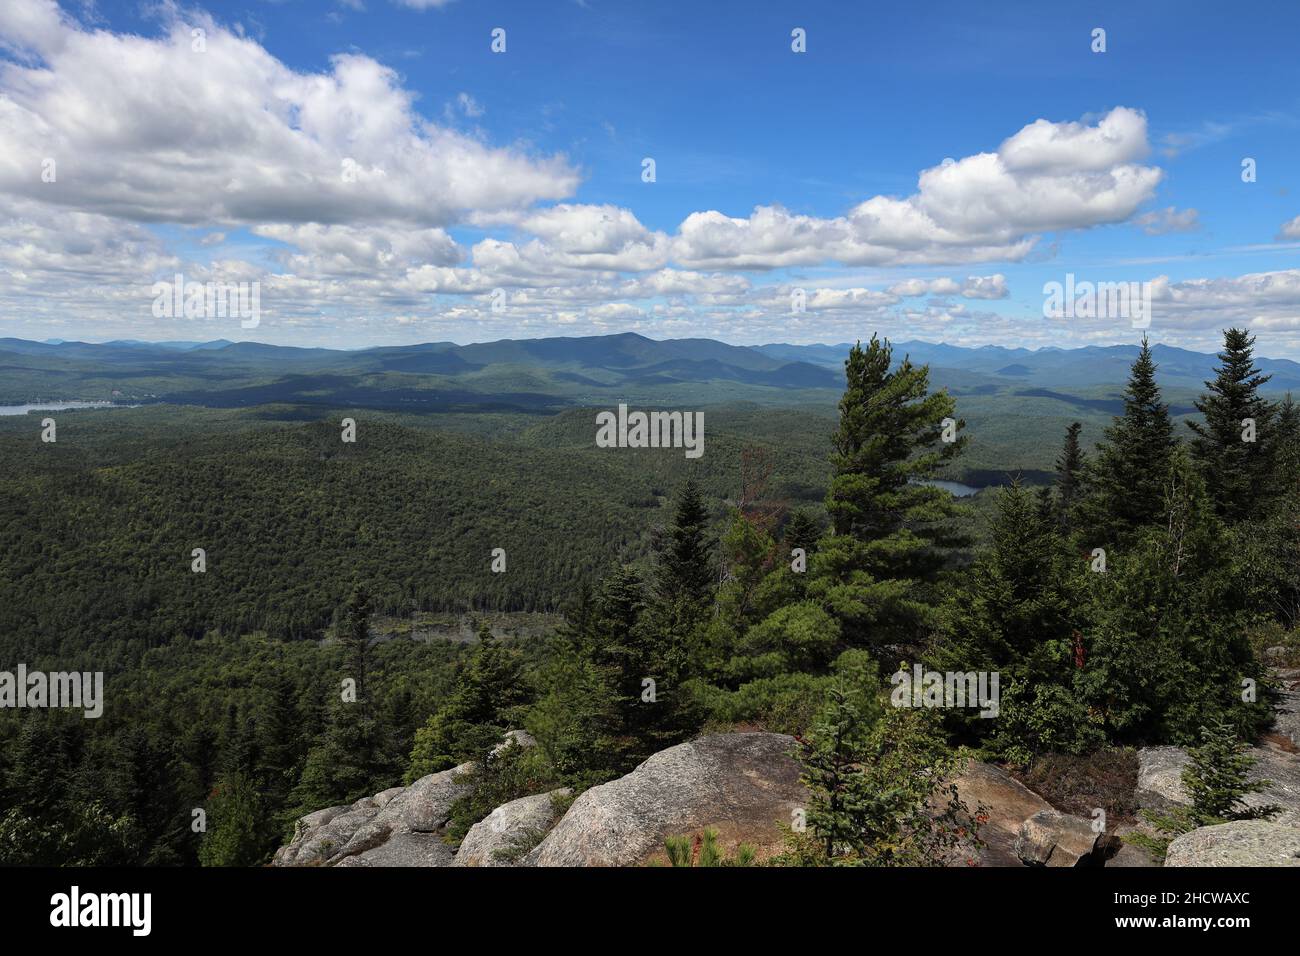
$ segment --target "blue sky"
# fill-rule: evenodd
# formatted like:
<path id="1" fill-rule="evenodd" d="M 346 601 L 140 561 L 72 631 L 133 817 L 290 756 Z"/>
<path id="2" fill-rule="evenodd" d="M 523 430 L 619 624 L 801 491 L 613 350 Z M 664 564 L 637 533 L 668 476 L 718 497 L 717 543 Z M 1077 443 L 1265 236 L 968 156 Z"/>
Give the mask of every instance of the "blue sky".
<path id="1" fill-rule="evenodd" d="M 167 4 L 17 0 L 0 18 L 0 92 L 14 104 L 0 123 L 29 158 L 0 165 L 0 218 L 29 248 L 19 262 L 0 260 L 0 332 L 35 338 L 235 338 L 339 346 L 634 330 L 655 337 L 710 335 L 732 341 L 840 341 L 881 329 L 896 338 L 1038 346 L 1132 341 L 1140 332 L 1112 317 L 1044 317 L 1044 283 L 1065 278 L 1154 283 L 1152 338 L 1208 351 L 1226 324 L 1254 326 L 1264 353 L 1300 357 L 1300 87 L 1295 49 L 1300 7 L 1289 3 L 904 4 L 453 0 L 415 10 L 394 1 Z M 206 319 L 175 329 L 157 321 L 140 289 L 179 270 L 199 281 L 261 281 L 265 320 L 252 335 Z M 355 150 L 365 190 L 354 206 L 321 179 Z M 66 156 L 59 182 L 30 186 L 33 164 L 57 152 Z M 955 159 L 954 182 L 928 192 L 917 177 Z M 999 148 L 1040 119 L 1042 136 L 1017 154 Z M 104 77 L 129 49 L 128 80 L 107 91 Z M 184 59 L 192 29 L 205 30 L 204 59 Z M 1009 166 L 985 189 L 980 154 Z M 808 311 L 790 314 L 793 289 L 807 290 Z M 807 52 L 791 51 L 793 28 L 807 30 Z M 506 53 L 489 50 L 495 27 L 506 29 Z M 643 158 L 656 161 L 656 182 L 641 181 Z M 1244 158 L 1256 160 L 1256 182 L 1241 181 Z M 1106 30 L 1106 52 L 1091 51 L 1095 27 Z M 365 121 L 378 127 L 353 137 L 346 125 Z M 505 290 L 503 310 L 489 308 L 493 288 Z M 71 209 L 86 221 L 59 225 Z"/>

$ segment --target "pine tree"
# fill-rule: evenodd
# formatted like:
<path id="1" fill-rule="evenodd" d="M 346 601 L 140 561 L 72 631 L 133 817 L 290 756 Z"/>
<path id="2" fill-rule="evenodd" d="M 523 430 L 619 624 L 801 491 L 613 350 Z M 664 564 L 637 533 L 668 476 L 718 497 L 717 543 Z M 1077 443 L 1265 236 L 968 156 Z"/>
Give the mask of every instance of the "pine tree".
<path id="1" fill-rule="evenodd" d="M 872 755 L 872 732 L 881 715 L 881 706 L 874 693 L 876 682 L 875 667 L 864 660 L 862 666 L 836 677 L 826 691 L 826 701 L 809 736 L 799 739 L 803 769 L 801 780 L 811 793 L 805 822 L 821 842 L 826 860 L 860 850 L 867 819 L 879 819 L 883 805 L 882 795 L 872 792 L 864 767 Z"/>
<path id="2" fill-rule="evenodd" d="M 1076 675 L 1076 686 L 1094 712 L 1102 716 L 1112 739 L 1194 743 L 1200 725 L 1210 719 L 1229 718 L 1245 734 L 1255 733 L 1270 720 L 1270 706 L 1264 701 L 1244 703 L 1239 695 L 1243 677 L 1260 682 L 1265 678 L 1245 635 L 1259 611 L 1247 605 L 1242 577 L 1234 566 L 1229 537 L 1215 513 L 1203 480 L 1184 447 L 1177 447 L 1165 478 L 1160 521 L 1142 530 L 1124 553 L 1109 556 L 1106 574 L 1086 574 L 1092 594 L 1086 614 L 1091 622 L 1087 666 Z"/>
<path id="3" fill-rule="evenodd" d="M 1084 492 L 1083 482 L 1087 461 L 1079 440 L 1082 424 L 1074 421 L 1068 426 L 1063 449 L 1056 461 L 1056 502 L 1058 523 L 1062 532 L 1068 536 L 1073 530 L 1078 503 Z"/>
<path id="4" fill-rule="evenodd" d="M 1167 405 L 1163 403 L 1155 377 L 1156 369 L 1148 342 L 1144 336 L 1139 356 L 1133 364 L 1124 397 L 1124 412 L 1105 430 L 1105 440 L 1098 446 L 1091 476 L 1092 492 L 1088 504 L 1088 529 L 1093 547 L 1109 547 L 1130 540 L 1139 528 L 1155 523 L 1162 513 L 1164 485 L 1176 443 Z"/>
<path id="5" fill-rule="evenodd" d="M 297 686 L 285 671 L 281 670 L 273 674 L 262 719 L 259 723 L 262 779 L 261 784 L 266 794 L 273 803 L 279 804 L 286 798 L 300 769 L 299 764 L 303 754 L 301 723 L 299 715 Z"/>
<path id="6" fill-rule="evenodd" d="M 532 698 L 519 653 L 494 638 L 485 622 L 479 629 L 479 643 L 457 678 L 455 688 L 449 698 L 416 733 L 406 777 L 408 783 L 428 774 L 451 768 L 467 760 L 479 759 L 503 740 L 505 733 L 522 725 L 525 710 Z"/>
<path id="7" fill-rule="evenodd" d="M 798 509 L 792 513 L 782 532 L 782 540 L 787 556 L 792 549 L 801 548 L 808 554 L 812 553 L 823 529 L 817 519 L 806 509 Z"/>
<path id="8" fill-rule="evenodd" d="M 365 590 L 359 587 L 351 597 L 339 630 L 343 653 L 340 681 L 330 702 L 329 717 L 323 740 L 309 750 L 300 778 L 291 798 L 303 812 L 354 800 L 394 784 L 398 769 L 390 763 L 391 747 L 370 705 L 368 672 L 369 600 Z"/>
<path id="9" fill-rule="evenodd" d="M 923 483 L 961 451 L 966 439 L 957 433 L 964 424 L 955 418 L 955 402 L 946 392 L 929 393 L 927 366 L 913 366 L 907 358 L 891 371 L 892 350 L 874 336 L 867 348 L 855 345 L 845 363 L 847 386 L 840 403 L 840 422 L 833 437 L 833 476 L 825 503 L 832 522 L 831 533 L 819 543 L 814 580 L 809 583 L 809 594 L 821 601 L 843 622 L 846 637 L 853 645 L 892 643 L 913 639 L 930 616 L 933 603 L 927 586 L 938 576 L 948 548 L 964 542 L 950 521 L 961 511 L 947 491 Z"/>
<path id="10" fill-rule="evenodd" d="M 1267 505 L 1261 499 L 1269 488 L 1273 470 L 1273 456 L 1278 451 L 1272 431 L 1278 408 L 1259 395 L 1258 389 L 1271 378 L 1259 373 L 1253 362 L 1254 337 L 1241 329 L 1227 329 L 1215 380 L 1206 382 L 1207 391 L 1195 403 L 1205 422 L 1188 422 L 1195 435 L 1191 445 L 1193 457 L 1205 475 L 1217 512 L 1231 524 L 1262 513 Z"/>
<path id="11" fill-rule="evenodd" d="M 363 711 L 367 709 L 369 702 L 366 685 L 370 610 L 368 593 L 362 588 L 357 588 L 353 593 L 346 610 L 339 632 L 339 638 L 344 647 L 344 673 L 355 681 L 356 702 Z"/>
<path id="12" fill-rule="evenodd" d="M 1240 743 L 1232 726 L 1222 719 L 1200 727 L 1201 744 L 1189 750 L 1190 760 L 1182 775 L 1183 785 L 1192 799 L 1192 811 L 1201 826 L 1243 819 L 1250 819 L 1269 816 L 1276 808 L 1246 808 L 1241 799 L 1248 793 L 1263 791 L 1268 781 L 1247 782 L 1247 774 L 1256 761 L 1248 754 L 1246 745 Z"/>
<path id="13" fill-rule="evenodd" d="M 773 571 L 779 565 L 787 567 L 785 555 L 778 552 L 776 544 L 763 526 L 754 522 L 737 509 L 732 512 L 732 521 L 720 540 L 724 569 L 724 580 L 718 591 L 718 609 L 717 622 L 740 632 L 773 609 L 764 606 L 761 591 L 766 583 L 772 580 Z M 786 596 L 793 597 L 793 590 Z"/>
<path id="14" fill-rule="evenodd" d="M 1181 782 L 1193 801 L 1191 806 L 1174 805 L 1165 813 L 1142 809 L 1141 815 L 1160 835 L 1134 832 L 1123 839 L 1153 853 L 1158 861 L 1163 861 L 1172 838 L 1201 827 L 1213 826 L 1236 820 L 1265 819 L 1276 814 L 1280 808 L 1274 805 L 1247 807 L 1242 800 L 1248 794 L 1266 789 L 1270 781 L 1248 781 L 1248 773 L 1256 761 L 1250 756 L 1231 725 L 1221 718 L 1211 718 L 1208 724 L 1202 724 L 1199 733 L 1200 744 L 1189 749 L 1189 762 L 1181 774 Z"/>
<path id="15" fill-rule="evenodd" d="M 200 863 L 207 867 L 246 867 L 259 865 L 267 855 L 268 834 L 264 819 L 263 801 L 252 781 L 240 774 L 222 778 L 218 785 L 216 794 L 208 806 L 208 828 L 198 852 Z"/>
<path id="16" fill-rule="evenodd" d="M 807 837 L 793 832 L 787 862 L 881 866 L 943 865 L 957 846 L 975 838 L 976 822 L 951 781 L 959 761 L 939 729 L 934 712 L 901 708 L 883 708 L 877 695 L 876 667 L 864 651 L 850 650 L 837 660 L 824 705 L 809 736 L 800 740 L 804 782 L 811 794 L 805 820 L 819 846 L 812 854 Z"/>
<path id="17" fill-rule="evenodd" d="M 656 533 L 654 545 L 656 560 L 655 586 L 656 598 L 662 602 L 680 603 L 695 609 L 703 608 L 711 599 L 716 578 L 716 570 L 713 564 L 713 546 L 708 537 L 708 510 L 697 483 L 689 478 L 683 487 L 677 503 L 672 524 Z"/>

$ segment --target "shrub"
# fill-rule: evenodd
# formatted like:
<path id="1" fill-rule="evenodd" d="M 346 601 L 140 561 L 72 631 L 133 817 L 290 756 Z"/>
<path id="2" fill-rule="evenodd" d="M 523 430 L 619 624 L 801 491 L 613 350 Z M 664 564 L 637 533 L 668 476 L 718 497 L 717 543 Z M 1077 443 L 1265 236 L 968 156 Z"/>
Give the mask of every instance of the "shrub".
<path id="1" fill-rule="evenodd" d="M 1182 775 L 1182 783 L 1193 801 L 1190 807 L 1178 806 L 1163 815 L 1145 810 L 1142 815 L 1162 835 L 1131 834 L 1126 840 L 1147 849 L 1162 860 L 1172 838 L 1198 828 L 1242 819 L 1265 819 L 1276 814 L 1280 808 L 1273 805 L 1247 808 L 1242 801 L 1247 793 L 1263 791 L 1270 781 L 1247 781 L 1247 775 L 1255 760 L 1247 754 L 1245 745 L 1239 742 L 1231 725 L 1220 718 L 1200 728 L 1201 746 L 1189 749 L 1190 760 Z"/>
<path id="2" fill-rule="evenodd" d="M 809 736 L 800 740 L 805 785 L 812 791 L 805 819 L 813 835 L 793 833 L 780 862 L 793 865 L 855 865 L 888 866 L 943 865 L 958 845 L 978 841 L 978 817 L 966 807 L 952 781 L 962 756 L 948 747 L 937 715 L 933 711 L 882 707 L 875 664 L 864 651 L 848 651 L 837 660 L 824 705 Z"/>

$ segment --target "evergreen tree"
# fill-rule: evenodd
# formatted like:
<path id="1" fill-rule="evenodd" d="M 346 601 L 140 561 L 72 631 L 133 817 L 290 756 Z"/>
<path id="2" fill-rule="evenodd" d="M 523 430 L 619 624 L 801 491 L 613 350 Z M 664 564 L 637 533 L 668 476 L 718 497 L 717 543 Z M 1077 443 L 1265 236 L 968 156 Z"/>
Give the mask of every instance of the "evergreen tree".
<path id="1" fill-rule="evenodd" d="M 143 857 L 137 862 L 147 865 L 174 865 L 181 862 L 179 850 L 183 845 L 188 828 L 189 807 L 182 809 L 187 819 L 181 822 L 177 815 L 182 812 L 175 787 L 177 777 L 175 760 L 169 746 L 153 739 L 145 727 L 133 727 L 117 743 L 113 760 L 115 773 L 111 786 L 111 802 L 131 818 L 139 829 Z"/>
<path id="2" fill-rule="evenodd" d="M 594 780 L 599 775 L 628 770 L 652 754 L 685 739 L 699 726 L 700 717 L 687 680 L 692 674 L 688 650 L 665 624 L 665 616 L 654 612 L 640 576 L 630 567 L 621 567 L 607 576 L 592 606 L 579 608 L 560 637 L 562 662 L 555 668 L 552 691 L 544 698 L 533 718 L 537 735 L 559 769 L 575 782 Z M 603 754 L 604 766 L 595 766 L 574 747 Z M 576 737 L 579 731 L 587 736 L 586 741 Z"/>
<path id="3" fill-rule="evenodd" d="M 1068 558 L 1052 523 L 1037 509 L 1033 494 L 1017 480 L 999 493 L 991 534 L 991 546 L 974 564 L 949 607 L 956 615 L 949 618 L 953 640 L 972 649 L 963 671 L 977 666 L 1008 671 L 1014 676 L 1037 680 L 1058 680 L 1071 652 L 1071 634 L 1078 625 L 1078 595 L 1069 570 Z"/>
<path id="4" fill-rule="evenodd" d="M 365 588 L 357 588 L 353 593 L 346 610 L 339 632 L 339 637 L 344 649 L 344 674 L 355 681 L 356 702 L 364 713 L 369 705 L 366 685 L 369 641 L 370 598 Z"/>
<path id="5" fill-rule="evenodd" d="M 388 694 L 381 719 L 391 748 L 391 761 L 396 765 L 406 765 L 412 750 L 418 723 L 413 695 L 408 687 L 403 686 Z"/>
<path id="6" fill-rule="evenodd" d="M 883 795 L 872 790 L 864 766 L 871 758 L 872 733 L 882 714 L 881 705 L 875 693 L 877 675 L 874 663 L 859 652 L 859 657 L 832 681 L 826 692 L 826 702 L 809 736 L 799 739 L 803 769 L 801 780 L 811 793 L 805 822 L 820 841 L 827 860 L 860 850 L 867 821 L 880 819 L 884 806 Z"/>
<path id="7" fill-rule="evenodd" d="M 935 662 L 936 669 L 960 672 L 979 670 L 999 673 L 1004 704 L 998 720 L 981 720 L 975 712 L 956 709 L 944 712 L 950 727 L 978 739 L 993 733 L 992 747 L 1016 759 L 1048 749 L 1076 751 L 1098 742 L 1096 730 L 1090 728 L 1083 705 L 1072 695 L 1076 634 L 1085 624 L 1081 607 L 1083 571 L 1058 531 L 1056 513 L 1042 508 L 1040 501 L 1017 480 L 999 493 L 991 529 L 991 546 L 975 560 L 942 608 L 940 631 L 942 638 Z"/>
<path id="8" fill-rule="evenodd" d="M 1234 528 L 1234 554 L 1240 578 L 1250 591 L 1249 603 L 1289 630 L 1300 624 L 1300 562 L 1300 475 L 1300 412 L 1289 394 L 1279 406 L 1273 431 L 1276 437 L 1272 474 L 1269 481 L 1266 509 L 1262 515 L 1254 515 Z"/>
<path id="9" fill-rule="evenodd" d="M 1163 403 L 1155 377 L 1156 369 L 1148 342 L 1144 336 L 1139 356 L 1133 364 L 1124 397 L 1124 412 L 1105 430 L 1105 440 L 1098 446 L 1091 475 L 1092 492 L 1088 504 L 1088 529 L 1092 546 L 1113 548 L 1117 543 L 1126 542 L 1141 528 L 1155 523 L 1162 513 L 1164 485 L 1176 443 L 1167 405 Z"/>
<path id="10" fill-rule="evenodd" d="M 684 682 L 690 675 L 690 638 L 662 615 L 648 613 L 641 581 L 630 568 L 620 569 L 610 576 L 602 589 L 597 626 L 591 646 L 597 662 L 612 676 L 612 687 L 629 753 L 628 760 L 640 761 L 663 748 L 679 742 L 694 728 L 696 716 L 691 695 Z"/>
<path id="11" fill-rule="evenodd" d="M 825 503 L 832 522 L 831 533 L 819 543 L 814 578 L 809 584 L 809 594 L 824 603 L 842 621 L 846 638 L 853 644 L 879 644 L 912 640 L 930 616 L 933 596 L 929 588 L 944 563 L 947 549 L 965 541 L 951 522 L 960 511 L 950 493 L 924 483 L 965 447 L 953 399 L 945 392 L 928 392 L 928 366 L 914 366 L 906 358 L 893 370 L 890 344 L 873 337 L 867 349 L 855 344 L 845 364 L 847 385 L 839 406 L 841 420 L 833 437 L 833 476 Z"/>
<path id="12" fill-rule="evenodd" d="M 1270 720 L 1270 706 L 1264 701 L 1245 703 L 1239 698 L 1243 678 L 1262 683 L 1264 675 L 1245 638 L 1256 611 L 1246 606 L 1244 585 L 1233 564 L 1230 540 L 1215 513 L 1202 479 L 1184 448 L 1177 448 L 1165 479 L 1164 503 L 1158 523 L 1142 531 L 1127 552 L 1109 558 L 1106 573 L 1085 576 L 1092 587 L 1087 614 L 1091 624 L 1086 666 L 1076 674 L 1076 684 L 1090 708 L 1102 717 L 1111 739 L 1189 744 L 1196 740 L 1199 726 L 1208 719 L 1226 718 L 1246 736 L 1257 732 Z"/>
<path id="13" fill-rule="evenodd" d="M 1056 503 L 1058 523 L 1062 532 L 1068 536 L 1074 529 L 1074 515 L 1084 491 L 1083 481 L 1087 462 L 1079 440 L 1082 424 L 1076 421 L 1068 426 L 1063 449 L 1056 461 Z"/>
<path id="14" fill-rule="evenodd" d="M 261 736 L 259 741 L 261 777 L 261 786 L 272 803 L 281 804 L 287 797 L 300 771 L 300 763 L 303 753 L 297 686 L 288 674 L 279 669 L 272 677 L 265 708 L 259 726 Z"/>
<path id="15" fill-rule="evenodd" d="M 1279 498 L 1294 490 L 1300 483 L 1300 408 L 1294 401 L 1289 391 L 1278 407 L 1274 431 L 1276 438 L 1271 458 L 1273 465 L 1273 475 L 1270 483 L 1273 497 Z"/>
<path id="16" fill-rule="evenodd" d="M 1256 761 L 1248 753 L 1248 748 L 1239 741 L 1233 727 L 1221 719 L 1200 727 L 1201 745 L 1189 749 L 1190 760 L 1182 775 L 1182 782 L 1192 800 L 1192 810 L 1201 826 L 1243 819 L 1251 819 L 1269 816 L 1276 808 L 1246 808 L 1241 800 L 1246 794 L 1265 790 L 1269 781 L 1247 781 L 1247 774 Z"/>
<path id="17" fill-rule="evenodd" d="M 260 865 L 267 856 L 268 836 L 262 799 L 254 783 L 242 775 L 236 774 L 222 779 L 208 808 L 208 828 L 199 850 L 200 864 L 210 867 L 243 867 Z"/>
<path id="18" fill-rule="evenodd" d="M 526 705 L 533 699 L 518 651 L 496 640 L 485 622 L 479 629 L 477 646 L 457 678 L 455 688 L 446 702 L 416 733 L 406 777 L 408 783 L 428 774 L 448 769 L 468 760 L 479 759 L 503 740 L 506 733 L 521 726 Z"/>
<path id="19" fill-rule="evenodd" d="M 955 847 L 975 839 L 977 824 L 951 781 L 959 763 L 943 736 L 933 712 L 903 708 L 882 708 L 878 696 L 875 664 L 862 651 L 850 650 L 840 657 L 811 735 L 800 740 L 804 774 L 801 778 L 811 793 L 805 820 L 817 844 L 794 832 L 785 863 L 884 866 L 943 865 Z"/>
<path id="20" fill-rule="evenodd" d="M 71 730 L 69 722 L 56 712 L 28 711 L 8 756 L 9 769 L 4 778 L 4 806 L 21 808 L 28 816 L 42 817 L 56 813 L 60 796 L 66 793 L 77 763 L 76 736 Z"/>
<path id="21" fill-rule="evenodd" d="M 226 728 L 223 737 L 219 768 L 223 774 L 254 774 L 260 762 L 259 736 L 254 718 L 250 715 L 241 718 L 237 707 L 233 703 L 228 707 Z"/>
<path id="22" fill-rule="evenodd" d="M 721 545 L 724 573 L 718 593 L 717 621 L 739 633 L 776 608 L 797 598 L 792 575 L 786 576 L 773 573 L 789 567 L 789 560 L 763 526 L 736 509 L 732 511 L 731 522 L 722 538 Z M 784 581 L 773 581 L 779 575 Z M 779 593 L 770 593 L 774 587 Z"/>
<path id="23" fill-rule="evenodd" d="M 1278 450 L 1273 428 L 1278 409 L 1257 392 L 1271 377 L 1259 373 L 1253 362 L 1254 337 L 1240 329 L 1227 329 L 1215 380 L 1206 382 L 1207 391 L 1195 403 L 1205 422 L 1188 422 L 1195 435 L 1191 445 L 1193 457 L 1204 473 L 1217 513 L 1231 524 L 1263 513 L 1266 505 L 1260 498 L 1269 491 L 1273 468 L 1273 457 Z"/>
<path id="24" fill-rule="evenodd" d="M 1248 781 L 1248 773 L 1256 761 L 1250 756 L 1231 725 L 1223 719 L 1214 718 L 1200 727 L 1199 746 L 1189 748 L 1189 762 L 1181 774 L 1182 784 L 1193 801 L 1191 806 L 1174 805 L 1165 813 L 1142 809 L 1141 816 L 1161 834 L 1157 836 L 1136 832 L 1124 837 L 1125 841 L 1145 848 L 1162 862 L 1172 838 L 1201 827 L 1213 826 L 1236 820 L 1269 818 L 1281 809 L 1273 805 L 1247 807 L 1241 799 L 1248 794 L 1266 789 L 1270 781 Z"/>
<path id="25" fill-rule="evenodd" d="M 343 617 L 339 635 L 343 651 L 341 678 L 330 704 L 329 720 L 323 739 L 309 751 L 299 780 L 291 798 L 303 812 L 352 801 L 393 784 L 397 777 L 396 768 L 389 762 L 391 749 L 381 724 L 377 721 L 370 705 L 368 673 L 369 617 L 370 606 L 367 592 L 359 587 L 353 594 Z"/>
<path id="26" fill-rule="evenodd" d="M 219 762 L 220 738 L 215 728 L 206 723 L 196 723 L 186 730 L 182 738 L 180 753 L 182 759 L 189 770 L 191 778 L 192 797 L 200 803 L 207 798 L 217 775 Z"/>
<path id="27" fill-rule="evenodd" d="M 656 597 L 660 602 L 686 605 L 694 609 L 702 608 L 711 600 L 717 576 L 712 557 L 713 548 L 708 536 L 708 509 L 695 479 L 688 479 L 683 487 L 677 503 L 673 522 L 665 529 L 658 530 L 654 540 Z"/>
<path id="28" fill-rule="evenodd" d="M 791 515 L 782 532 L 783 547 L 787 556 L 793 548 L 802 548 L 807 554 L 811 555 L 822 532 L 821 523 L 807 509 L 797 509 Z"/>

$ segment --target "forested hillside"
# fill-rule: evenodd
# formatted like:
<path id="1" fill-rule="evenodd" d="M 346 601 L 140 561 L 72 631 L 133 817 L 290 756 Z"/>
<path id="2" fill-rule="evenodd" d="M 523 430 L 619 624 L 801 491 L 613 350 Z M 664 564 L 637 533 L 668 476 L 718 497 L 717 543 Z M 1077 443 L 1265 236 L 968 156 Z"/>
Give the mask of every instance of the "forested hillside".
<path id="1" fill-rule="evenodd" d="M 1119 408 L 1104 428 L 1061 428 L 1038 488 L 1014 480 L 975 499 L 986 520 L 933 484 L 979 448 L 980 434 L 956 398 L 877 339 L 851 351 L 836 413 L 730 404 L 706 409 L 706 455 L 692 462 L 677 449 L 595 449 L 589 408 L 540 417 L 508 412 L 435 418 L 350 407 L 265 406 L 240 412 L 169 406 L 58 414 L 58 441 L 40 442 L 37 416 L 0 419 L 0 653 L 33 668 L 107 671 L 106 716 L 5 710 L 0 723 L 0 859 L 10 862 L 248 865 L 265 862 L 293 818 L 474 759 L 479 786 L 456 806 L 448 833 L 454 840 L 503 801 L 564 786 L 580 792 L 707 728 L 754 727 L 798 734 L 813 805 L 779 863 L 935 863 L 949 835 L 926 811 L 962 752 L 1032 772 L 1044 760 L 1105 756 L 1123 744 L 1196 743 L 1207 724 L 1249 741 L 1271 721 L 1260 642 L 1293 646 L 1300 604 L 1300 419 L 1293 404 L 1268 397 L 1245 333 L 1229 332 L 1216 377 L 1198 398 L 1195 431 L 1172 414 L 1149 349 L 1136 356 Z M 998 720 L 953 707 L 889 707 L 888 674 L 909 664 L 1002 676 Z M 419 639 L 393 621 L 433 610 L 467 614 L 483 624 L 474 643 Z M 510 612 L 563 610 L 563 624 L 539 637 L 493 637 L 491 624 Z M 487 759 L 509 728 L 531 731 L 538 746 Z M 189 827 L 194 808 L 209 815 L 205 834 Z M 343 418 L 356 420 L 356 442 L 342 441 Z M 1006 477 L 1025 469 L 1015 459 L 997 462 Z"/>

